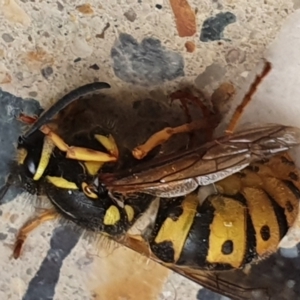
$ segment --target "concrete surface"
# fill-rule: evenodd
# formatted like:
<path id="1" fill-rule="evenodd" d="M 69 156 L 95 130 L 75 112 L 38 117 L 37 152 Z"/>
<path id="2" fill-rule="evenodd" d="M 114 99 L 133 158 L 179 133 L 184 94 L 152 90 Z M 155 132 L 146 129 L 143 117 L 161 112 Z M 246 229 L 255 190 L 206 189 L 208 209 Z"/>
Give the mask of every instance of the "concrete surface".
<path id="1" fill-rule="evenodd" d="M 243 122 L 275 121 L 299 126 L 299 70 L 300 12 L 293 12 L 300 7 L 300 1 L 246 1 L 242 0 L 212 1 L 182 1 L 185 12 L 184 19 L 177 1 L 146 1 L 140 0 L 114 1 L 90 1 L 86 3 L 79 1 L 22 1 L 0 0 L 0 103 L 1 177 L 0 186 L 4 181 L 10 162 L 14 157 L 14 144 L 22 129 L 15 119 L 19 112 L 38 113 L 41 107 L 47 107 L 66 92 L 80 85 L 97 80 L 108 81 L 112 86 L 111 93 L 124 98 L 124 102 L 151 97 L 167 103 L 166 95 L 176 89 L 187 86 L 209 92 L 223 82 L 229 80 L 233 82 L 239 91 L 237 102 L 251 81 L 251 73 L 261 58 L 265 57 L 273 63 L 273 70 L 264 81 L 244 117 Z M 36 202 L 16 188 L 10 190 L 1 206 L 0 229 L 1 276 L 0 287 L 0 299 L 26 300 L 45 299 L 150 299 L 200 299 L 206 300 L 223 298 L 149 261 L 139 257 L 131 251 L 90 238 L 80 238 L 81 234 L 66 223 L 50 222 L 42 225 L 28 238 L 21 260 L 11 260 L 11 249 L 18 229 L 34 214 L 39 212 L 48 202 Z M 296 247 L 287 252 L 280 252 L 253 273 L 255 278 L 263 281 L 270 290 L 273 299 L 300 299 L 298 270 L 300 266 Z M 280 29 L 289 15 L 288 19 L 281 31 Z M 117 94 L 121 88 L 122 95 Z M 244 280 L 241 274 L 239 280 Z"/>

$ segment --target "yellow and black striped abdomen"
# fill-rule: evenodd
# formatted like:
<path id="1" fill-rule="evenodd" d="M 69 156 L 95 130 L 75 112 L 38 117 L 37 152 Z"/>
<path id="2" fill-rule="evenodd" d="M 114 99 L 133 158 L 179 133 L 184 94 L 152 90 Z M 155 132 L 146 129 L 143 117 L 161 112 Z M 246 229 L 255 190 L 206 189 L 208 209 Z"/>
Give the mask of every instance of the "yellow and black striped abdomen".
<path id="1" fill-rule="evenodd" d="M 185 198 L 182 202 L 171 208 L 160 210 L 159 217 L 163 220 L 160 227 L 158 222 L 155 236 L 151 245 L 152 250 L 157 257 L 168 263 L 172 263 L 193 268 L 210 269 L 227 269 L 240 267 L 249 256 L 249 262 L 253 257 L 255 247 L 254 243 L 251 239 L 253 236 L 253 227 L 250 222 L 250 218 L 247 212 L 247 208 L 243 201 L 221 195 L 210 197 L 204 201 L 202 205 L 199 204 L 197 193 L 194 193 Z M 184 211 L 185 209 L 189 210 L 189 219 L 185 218 L 188 214 L 183 213 L 175 218 L 173 211 L 180 211 L 180 207 Z M 174 232 L 176 229 L 176 243 L 170 240 L 170 232 Z M 195 203 L 193 208 L 185 202 Z M 186 226 L 179 226 L 182 224 Z"/>
<path id="2" fill-rule="evenodd" d="M 150 243 L 152 250 L 157 257 L 165 262 L 193 268 L 216 270 L 239 268 L 251 262 L 275 252 L 280 241 L 294 221 L 297 216 L 300 196 L 298 176 L 298 172 L 294 164 L 287 155 L 281 155 L 273 158 L 266 162 L 254 164 L 242 171 L 215 184 L 219 194 L 210 196 L 200 205 L 195 192 L 187 197 L 164 203 L 159 211 L 153 238 Z"/>

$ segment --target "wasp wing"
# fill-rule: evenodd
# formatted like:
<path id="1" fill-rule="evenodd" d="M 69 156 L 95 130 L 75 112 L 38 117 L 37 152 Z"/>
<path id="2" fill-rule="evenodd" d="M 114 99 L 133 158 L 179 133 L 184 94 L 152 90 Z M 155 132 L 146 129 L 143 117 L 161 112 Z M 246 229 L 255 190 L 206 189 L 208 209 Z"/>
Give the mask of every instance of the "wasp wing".
<path id="1" fill-rule="evenodd" d="M 266 300 L 270 299 L 267 288 L 260 287 L 254 288 L 247 287 L 242 285 L 236 284 L 236 279 L 230 279 L 229 273 L 237 272 L 239 271 L 232 271 L 224 272 L 224 274 L 192 269 L 190 268 L 182 268 L 175 266 L 170 268 L 175 272 L 180 274 L 185 277 L 212 291 L 217 293 L 228 297 L 232 300 L 248 300 L 253 299 L 253 295 L 258 294 L 260 300 Z M 226 279 L 225 281 L 224 276 Z"/>
<path id="2" fill-rule="evenodd" d="M 241 170 L 247 166 L 252 162 L 267 158 L 277 153 L 289 150 L 291 148 L 300 144 L 300 129 L 295 127 L 273 124 L 267 124 L 246 129 L 231 135 L 223 136 L 205 144 L 192 149 L 169 155 L 166 155 L 146 163 L 142 163 L 135 167 L 127 171 L 114 174 L 100 174 L 100 181 L 104 183 L 108 189 L 112 191 L 123 192 L 149 191 L 161 197 L 176 196 L 180 196 L 192 191 L 199 185 L 205 185 L 213 183 Z"/>
<path id="3" fill-rule="evenodd" d="M 259 299 L 265 300 L 269 299 L 268 292 L 268 288 L 258 287 L 255 288 L 247 286 L 244 286 L 237 284 L 237 279 L 236 272 L 241 273 L 241 271 L 236 270 L 230 271 L 212 272 L 198 269 L 194 269 L 189 267 L 182 267 L 174 264 L 170 264 L 164 263 L 156 258 L 151 252 L 147 243 L 143 240 L 133 237 L 128 236 L 122 241 L 118 241 L 118 242 L 135 251 L 149 258 L 179 274 L 195 282 L 201 286 L 210 289 L 210 290 L 223 295 L 229 297 L 233 300 L 248 300 L 253 299 L 254 293 L 259 294 Z"/>

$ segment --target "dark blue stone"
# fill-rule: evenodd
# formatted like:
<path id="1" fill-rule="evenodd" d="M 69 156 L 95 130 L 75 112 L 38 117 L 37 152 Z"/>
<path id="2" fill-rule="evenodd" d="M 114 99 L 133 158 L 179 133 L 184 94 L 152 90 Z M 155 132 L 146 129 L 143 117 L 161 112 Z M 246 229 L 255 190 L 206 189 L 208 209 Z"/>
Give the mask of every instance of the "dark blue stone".
<path id="1" fill-rule="evenodd" d="M 229 12 L 222 12 L 212 17 L 206 19 L 203 23 L 201 31 L 200 40 L 200 41 L 205 42 L 220 40 L 224 40 L 225 39 L 223 33 L 224 30 L 226 26 L 235 22 L 236 22 L 236 17 L 233 13 Z"/>
<path id="2" fill-rule="evenodd" d="M 160 84 L 166 81 L 170 81 L 185 75 L 184 70 L 184 61 L 181 54 L 167 49 L 163 47 L 160 40 L 153 38 L 145 38 L 139 43 L 129 34 L 122 33 L 117 41 L 111 50 L 111 56 L 113 60 L 113 68 L 115 75 L 124 81 L 127 82 L 144 86 Z"/>

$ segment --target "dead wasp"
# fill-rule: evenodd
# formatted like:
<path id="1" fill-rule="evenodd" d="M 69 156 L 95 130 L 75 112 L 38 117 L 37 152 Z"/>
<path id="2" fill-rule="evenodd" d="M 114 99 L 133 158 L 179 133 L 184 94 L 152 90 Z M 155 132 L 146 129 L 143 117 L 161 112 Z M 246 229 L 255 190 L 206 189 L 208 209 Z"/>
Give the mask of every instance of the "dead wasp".
<path id="1" fill-rule="evenodd" d="M 107 132 L 91 121 L 90 128 L 76 128 L 70 125 L 73 131 L 64 132 L 61 125 L 68 121 L 68 105 L 81 95 L 89 92 L 91 87 L 95 90 L 110 87 L 105 83 L 97 83 L 82 87 L 66 96 L 45 112 L 19 140 L 19 174 L 26 189 L 31 192 L 46 194 L 56 210 L 48 211 L 24 226 L 19 233 L 14 251 L 15 258 L 19 257 L 22 245 L 30 231 L 42 222 L 57 217 L 57 212 L 85 229 L 107 234 L 120 243 L 147 255 L 153 259 L 195 281 L 216 291 L 240 299 L 248 299 L 250 296 L 247 291 L 230 284 L 220 286 L 222 282 L 214 280 L 210 273 L 203 273 L 203 270 L 215 271 L 240 268 L 275 251 L 280 240 L 295 220 L 298 208 L 299 193 L 298 171 L 287 155 L 275 155 L 299 144 L 299 129 L 280 125 L 269 125 L 259 126 L 221 137 L 194 148 L 152 159 L 147 162 L 135 162 L 128 168 L 121 167 L 117 172 L 114 165 L 125 160 L 115 132 Z M 152 205 L 157 209 L 152 213 L 154 217 L 139 234 L 131 233 L 131 229 L 145 215 Z M 214 183 L 219 194 L 204 196 L 200 204 L 198 193 L 202 186 Z M 151 146 L 144 153 L 161 141 L 160 135 L 156 135 L 147 141 Z M 123 194 L 122 205 L 116 205 L 114 193 Z M 1 189 L 2 197 L 11 183 L 9 180 L 7 185 Z M 53 120 L 57 113 L 62 113 L 61 120 Z M 84 120 L 91 120 L 82 116 Z M 283 195 L 289 195 L 288 199 Z"/>
<path id="2" fill-rule="evenodd" d="M 137 166 L 118 173 L 108 174 L 99 173 L 97 185 L 92 187 L 98 192 L 104 188 L 111 193 L 125 193 L 144 192 L 160 197 L 173 197 L 185 195 L 193 191 L 199 186 L 211 184 L 241 170 L 254 161 L 258 161 L 280 152 L 286 151 L 292 147 L 299 145 L 299 128 L 272 124 L 261 125 L 233 133 L 232 132 L 241 114 L 243 108 L 249 101 L 259 82 L 270 70 L 270 64 L 267 63 L 261 76 L 259 76 L 233 117 L 227 129 L 227 134 L 194 148 L 164 156 L 147 163 L 142 163 Z M 118 151 L 112 137 L 108 140 L 103 137 L 98 136 L 98 140 L 108 149 L 109 154 L 84 147 L 78 147 L 70 146 L 46 124 L 64 108 L 77 99 L 75 91 L 59 101 L 43 114 L 19 140 L 19 146 L 26 143 L 39 131 L 46 135 L 48 143 L 66 153 L 66 158 L 80 161 L 104 163 L 118 160 Z M 153 135 L 145 144 L 135 148 L 132 154 L 138 159 L 144 158 L 151 149 L 169 138 L 164 134 L 172 135 L 178 133 L 191 131 L 203 126 L 203 122 L 186 124 L 177 128 L 169 128 Z M 105 83 L 97 83 L 101 88 L 110 86 Z M 97 89 L 96 85 L 89 85 L 89 88 Z M 81 88 L 87 90 L 87 86 Z M 51 153 L 49 149 L 48 157 Z"/>

